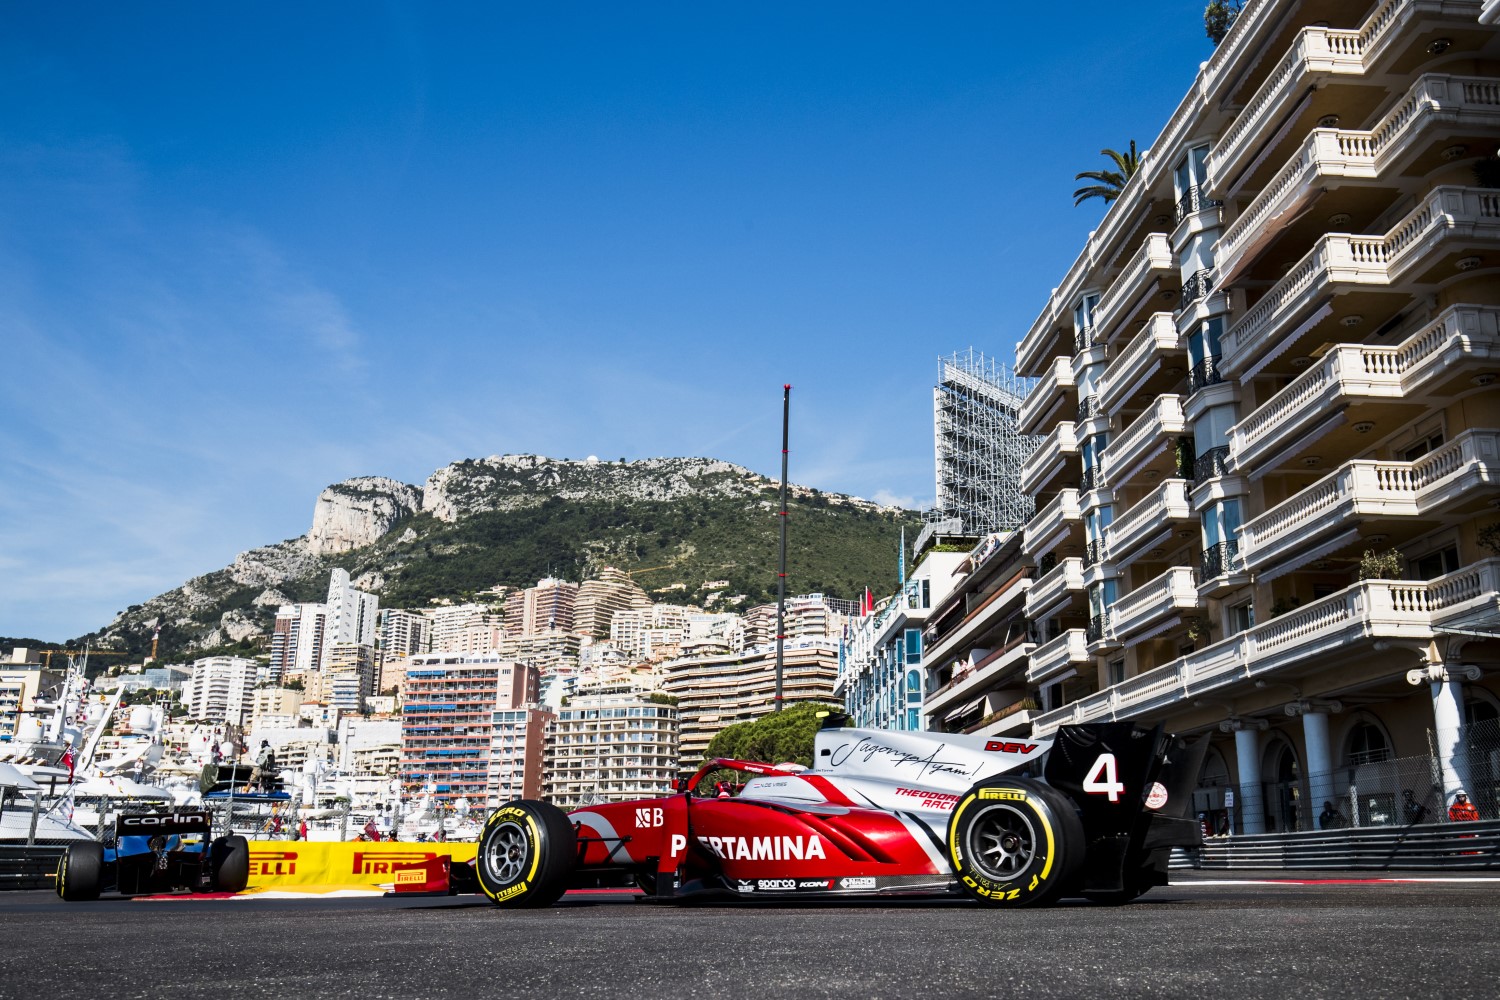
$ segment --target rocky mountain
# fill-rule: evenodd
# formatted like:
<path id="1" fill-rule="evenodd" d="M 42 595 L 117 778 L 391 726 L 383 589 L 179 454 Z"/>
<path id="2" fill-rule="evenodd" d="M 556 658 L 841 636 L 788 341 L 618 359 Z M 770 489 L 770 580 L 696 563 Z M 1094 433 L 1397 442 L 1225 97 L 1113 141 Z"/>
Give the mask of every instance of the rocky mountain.
<path id="1" fill-rule="evenodd" d="M 508 455 L 456 462 L 434 472 L 421 487 L 381 477 L 359 477 L 331 485 L 319 494 L 308 534 L 241 553 L 232 564 L 127 609 L 108 625 L 83 639 L 138 653 L 148 653 L 154 628 L 161 624 L 162 658 L 249 641 L 268 634 L 277 605 L 322 599 L 332 567 L 346 568 L 358 587 L 380 594 L 382 606 L 420 607 L 439 599 L 461 600 L 498 585 L 529 586 L 547 574 L 580 581 L 607 564 L 626 570 L 659 599 L 737 611 L 775 596 L 777 483 L 728 462 L 696 458 L 664 458 L 627 462 L 557 460 L 533 455 Z M 899 528 L 918 526 L 915 513 L 795 485 L 790 490 L 789 590 L 793 593 L 820 592 L 851 599 L 868 586 L 880 593 L 895 589 Z"/>

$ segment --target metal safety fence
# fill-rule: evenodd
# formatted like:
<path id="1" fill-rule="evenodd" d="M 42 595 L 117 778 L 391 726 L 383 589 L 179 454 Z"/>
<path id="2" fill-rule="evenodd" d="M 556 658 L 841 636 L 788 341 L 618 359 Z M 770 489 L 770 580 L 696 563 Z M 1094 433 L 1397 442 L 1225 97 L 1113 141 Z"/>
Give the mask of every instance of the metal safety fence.
<path id="1" fill-rule="evenodd" d="M 1492 870 L 1500 868 L 1500 820 L 1459 823 L 1421 824 L 1398 828 L 1367 827 L 1327 831 L 1210 838 L 1198 849 L 1174 851 L 1172 867 L 1210 870 L 1259 869 L 1350 871 L 1402 870 L 1417 871 L 1447 870 L 1456 871 Z"/>

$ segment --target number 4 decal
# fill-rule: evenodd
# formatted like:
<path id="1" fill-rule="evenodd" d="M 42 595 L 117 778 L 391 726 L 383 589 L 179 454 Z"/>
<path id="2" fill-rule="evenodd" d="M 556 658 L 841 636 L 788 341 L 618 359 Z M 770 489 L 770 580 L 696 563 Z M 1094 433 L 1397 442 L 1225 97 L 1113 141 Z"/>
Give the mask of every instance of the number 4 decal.
<path id="1" fill-rule="evenodd" d="M 1116 756 L 1112 754 L 1107 753 L 1100 755 L 1092 766 L 1082 785 L 1084 792 L 1095 794 L 1108 794 L 1110 802 L 1118 802 L 1125 789 L 1124 785 L 1118 781 Z"/>

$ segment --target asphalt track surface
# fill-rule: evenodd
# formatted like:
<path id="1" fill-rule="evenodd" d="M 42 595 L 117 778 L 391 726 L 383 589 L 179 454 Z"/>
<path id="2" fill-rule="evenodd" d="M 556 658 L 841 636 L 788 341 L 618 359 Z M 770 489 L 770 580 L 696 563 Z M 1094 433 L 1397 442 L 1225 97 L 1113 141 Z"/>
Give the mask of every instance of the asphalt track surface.
<path id="1" fill-rule="evenodd" d="M 548 911 L 502 910 L 477 897 L 386 899 L 376 897 L 119 900 L 66 904 L 47 892 L 0 893 L 0 999 L 75 998 L 357 997 L 362 999 L 443 997 L 860 998 L 1053 997 L 1439 997 L 1443 1000 L 1500 996 L 1500 877 L 1479 875 L 1416 881 L 1369 881 L 1360 875 L 1175 872 L 1174 883 L 1122 908 L 1067 903 L 1047 909 L 995 912 L 957 901 L 666 906 L 605 894 L 572 895 Z"/>

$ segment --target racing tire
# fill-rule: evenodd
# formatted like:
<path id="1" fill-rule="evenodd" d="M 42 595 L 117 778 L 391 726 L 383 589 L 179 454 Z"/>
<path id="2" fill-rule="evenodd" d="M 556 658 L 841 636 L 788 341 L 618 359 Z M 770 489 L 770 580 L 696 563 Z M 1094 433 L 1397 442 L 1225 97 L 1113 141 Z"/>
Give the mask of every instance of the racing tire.
<path id="1" fill-rule="evenodd" d="M 235 835 L 218 839 L 212 842 L 209 855 L 210 869 L 210 885 L 215 891 L 232 892 L 241 892 L 247 887 L 249 874 L 249 845 L 246 837 Z"/>
<path id="2" fill-rule="evenodd" d="M 104 846 L 96 842 L 83 841 L 68 844 L 60 858 L 56 879 L 56 891 L 64 901 L 85 901 L 98 899 L 102 888 L 104 861 Z"/>
<path id="3" fill-rule="evenodd" d="M 567 889 L 576 863 L 577 835 L 572 823 L 561 809 L 549 803 L 532 800 L 515 800 L 497 809 L 488 819 L 481 835 L 474 865 L 482 891 L 497 905 L 517 908 L 546 907 L 557 901 Z"/>
<path id="4" fill-rule="evenodd" d="M 1084 833 L 1076 808 L 1066 796 L 1050 787 L 1026 778 L 998 778 L 979 782 L 960 799 L 950 819 L 947 851 L 963 892 L 984 905 L 1013 908 L 1049 904 L 1074 885 L 1086 852 Z"/>

